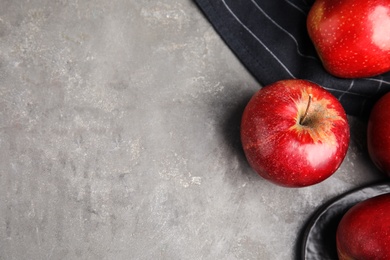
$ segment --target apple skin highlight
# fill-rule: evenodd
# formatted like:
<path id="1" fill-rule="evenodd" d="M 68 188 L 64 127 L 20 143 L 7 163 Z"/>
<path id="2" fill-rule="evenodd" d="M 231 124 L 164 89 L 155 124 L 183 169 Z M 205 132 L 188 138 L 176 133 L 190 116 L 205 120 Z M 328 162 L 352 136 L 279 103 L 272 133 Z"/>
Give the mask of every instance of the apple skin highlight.
<path id="1" fill-rule="evenodd" d="M 292 79 L 279 81 L 264 87 L 254 94 L 244 110 L 241 122 L 241 140 L 246 157 L 251 167 L 262 177 L 278 185 L 288 187 L 304 187 L 318 183 L 329 177 L 338 169 L 345 157 L 348 149 L 350 134 L 346 114 L 340 102 L 329 92 L 323 88 L 309 81 Z M 303 123 L 301 120 L 307 110 L 307 114 Z M 311 95 L 311 105 L 307 106 Z"/>

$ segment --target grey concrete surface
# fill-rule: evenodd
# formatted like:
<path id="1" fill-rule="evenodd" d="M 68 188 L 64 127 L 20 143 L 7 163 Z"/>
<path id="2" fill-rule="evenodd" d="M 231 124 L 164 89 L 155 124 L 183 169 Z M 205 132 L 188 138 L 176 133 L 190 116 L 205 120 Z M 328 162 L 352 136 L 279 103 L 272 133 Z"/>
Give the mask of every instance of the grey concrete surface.
<path id="1" fill-rule="evenodd" d="M 321 205 L 339 194 L 382 178 L 368 159 L 365 146 L 365 123 L 360 119 L 350 117 L 352 138 L 347 157 L 338 171 L 324 182 L 307 188 L 293 189 L 278 187 L 262 179 L 249 168 L 242 152 L 239 139 L 239 123 L 243 108 L 252 94 L 261 87 L 251 76 L 226 46 L 191 0 L 20 0 L 1 0 L 0 5 L 0 227 L 0 259 L 295 259 L 298 255 L 299 235 L 310 215 Z"/>

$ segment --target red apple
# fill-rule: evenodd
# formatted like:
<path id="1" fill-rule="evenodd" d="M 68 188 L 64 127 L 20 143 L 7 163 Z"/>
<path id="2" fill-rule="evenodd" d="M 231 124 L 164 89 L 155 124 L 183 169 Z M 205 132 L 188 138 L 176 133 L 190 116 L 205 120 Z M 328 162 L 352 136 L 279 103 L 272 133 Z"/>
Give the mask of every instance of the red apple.
<path id="1" fill-rule="evenodd" d="M 386 193 L 360 202 L 348 210 L 342 218 L 338 226 L 336 236 L 336 241 L 339 260 L 356 259 L 367 259 L 386 260 L 390 259 L 390 193 Z"/>
<path id="2" fill-rule="evenodd" d="M 331 74 L 338 77 L 347 78 L 357 78 L 374 76 L 386 72 L 390 70 L 390 0 L 316 0 L 311 9 L 308 15 L 307 22 L 307 27 L 309 35 L 319 55 L 326 70 Z"/>
<path id="3" fill-rule="evenodd" d="M 370 157 L 376 166 L 381 170 L 386 173 L 390 176 L 390 109 L 390 93 L 387 93 L 378 100 L 371 111 L 369 118 L 367 132 L 367 142 L 368 150 Z"/>
<path id="4" fill-rule="evenodd" d="M 312 185 L 322 181 L 334 173 L 338 168 L 346 155 L 349 143 L 349 127 L 345 111 L 339 101 L 329 92 L 318 85 L 305 80 L 290 79 L 292 80 L 282 80 L 264 87 L 254 94 L 244 110 L 241 123 L 241 140 L 246 157 L 250 165 L 259 175 L 276 184 L 288 187 L 302 187 Z"/>

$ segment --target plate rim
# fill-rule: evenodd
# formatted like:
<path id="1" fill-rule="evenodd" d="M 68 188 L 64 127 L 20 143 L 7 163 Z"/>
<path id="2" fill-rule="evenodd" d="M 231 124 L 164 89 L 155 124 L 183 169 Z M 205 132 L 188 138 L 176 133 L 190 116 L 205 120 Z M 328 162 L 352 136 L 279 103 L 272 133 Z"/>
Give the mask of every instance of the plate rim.
<path id="1" fill-rule="evenodd" d="M 379 195 L 387 193 L 390 193 L 390 181 L 386 180 L 356 188 L 339 195 L 329 200 L 322 205 L 318 207 L 318 209 L 314 212 L 306 223 L 302 237 L 301 256 L 301 260 L 307 260 L 307 252 L 306 254 L 307 248 L 309 235 L 310 235 L 316 224 L 321 217 L 322 216 L 327 213 L 327 211 L 335 205 L 336 205 L 341 201 L 346 198 L 356 193 L 364 191 L 364 190 L 382 188 L 385 190 L 373 196 L 368 196 L 366 199 Z M 363 200 L 359 200 L 355 204 Z"/>

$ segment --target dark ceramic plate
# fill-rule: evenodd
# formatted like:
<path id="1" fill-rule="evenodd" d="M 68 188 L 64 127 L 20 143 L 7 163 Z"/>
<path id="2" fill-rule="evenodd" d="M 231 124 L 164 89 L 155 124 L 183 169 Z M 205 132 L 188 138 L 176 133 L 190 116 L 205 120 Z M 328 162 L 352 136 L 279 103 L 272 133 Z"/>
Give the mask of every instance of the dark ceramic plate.
<path id="1" fill-rule="evenodd" d="M 333 260 L 337 259 L 336 243 L 335 239 L 337 227 L 339 222 L 348 209 L 357 203 L 366 199 L 382 194 L 390 192 L 390 182 L 386 182 L 365 187 L 349 192 L 328 203 L 319 209 L 310 220 L 304 232 L 303 236 L 302 259 L 305 260 Z"/>

